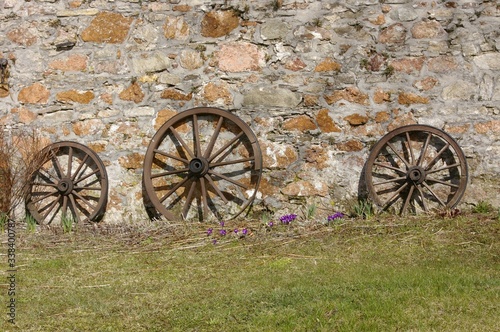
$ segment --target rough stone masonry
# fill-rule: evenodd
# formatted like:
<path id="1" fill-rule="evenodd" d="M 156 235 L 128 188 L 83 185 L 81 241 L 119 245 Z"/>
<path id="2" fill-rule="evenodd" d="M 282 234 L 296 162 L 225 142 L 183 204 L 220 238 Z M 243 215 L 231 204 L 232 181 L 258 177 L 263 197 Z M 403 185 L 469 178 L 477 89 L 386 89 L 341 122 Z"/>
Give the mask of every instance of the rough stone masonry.
<path id="1" fill-rule="evenodd" d="M 248 123 L 259 138 L 264 160 L 264 172 L 257 207 L 286 212 L 296 212 L 313 203 L 326 209 L 335 201 L 338 209 L 357 197 L 359 178 L 370 147 L 387 132 L 402 125 L 415 123 L 430 124 L 446 131 L 458 141 L 468 158 L 470 182 L 462 203 L 473 203 L 482 198 L 499 206 L 500 142 L 500 7 L 497 1 L 322 0 L 185 0 L 0 0 L 0 58 L 8 61 L 8 74 L 0 87 L 0 122 L 5 130 L 23 126 L 38 128 L 49 141 L 72 140 L 86 144 L 97 152 L 106 165 L 110 180 L 110 195 L 105 218 L 110 223 L 146 218 L 141 189 L 142 160 L 152 135 L 171 115 L 196 106 L 212 106 L 229 109 Z"/>

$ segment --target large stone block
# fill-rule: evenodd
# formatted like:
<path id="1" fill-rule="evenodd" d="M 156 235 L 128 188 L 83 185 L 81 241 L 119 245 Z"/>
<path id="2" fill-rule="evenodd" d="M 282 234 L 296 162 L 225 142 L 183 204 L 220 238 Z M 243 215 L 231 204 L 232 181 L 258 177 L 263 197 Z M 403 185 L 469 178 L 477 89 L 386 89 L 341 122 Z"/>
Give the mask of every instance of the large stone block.
<path id="1" fill-rule="evenodd" d="M 282 193 L 288 196 L 326 196 L 328 193 L 328 186 L 324 183 L 318 180 L 314 181 L 299 180 L 299 181 L 288 184 L 284 189 L 283 187 Z"/>
<path id="2" fill-rule="evenodd" d="M 165 20 L 165 22 L 163 26 L 164 36 L 168 39 L 186 40 L 189 36 L 190 30 L 189 26 L 182 16 L 168 16 Z"/>
<path id="3" fill-rule="evenodd" d="M 50 95 L 50 91 L 43 85 L 37 82 L 30 86 L 24 88 L 19 92 L 18 99 L 19 103 L 42 104 L 46 104 L 48 101 Z"/>
<path id="4" fill-rule="evenodd" d="M 479 55 L 474 57 L 474 62 L 478 67 L 482 69 L 493 70 L 500 70 L 500 55 L 499 51 L 494 53 L 487 53 Z"/>
<path id="5" fill-rule="evenodd" d="M 226 11 L 213 11 L 206 14 L 203 18 L 201 24 L 201 32 L 202 36 L 216 38 L 224 36 L 228 34 L 237 27 L 239 26 L 239 18 L 236 12 L 232 10 L 228 10 Z"/>
<path id="6" fill-rule="evenodd" d="M 263 87 L 260 87 L 252 89 L 243 96 L 243 105 L 248 106 L 253 106 L 282 107 L 296 107 L 301 101 L 301 96 L 298 94 L 286 89 L 281 88 Z"/>
<path id="7" fill-rule="evenodd" d="M 358 88 L 354 87 L 351 87 L 340 90 L 336 90 L 331 93 L 324 96 L 325 101 L 330 105 L 340 101 L 340 100 L 344 100 L 349 102 L 358 104 L 363 105 L 369 105 L 369 96 L 366 94 L 361 92 Z"/>
<path id="8" fill-rule="evenodd" d="M 382 30 L 379 35 L 379 42 L 385 44 L 404 44 L 404 43 L 406 39 L 406 35 L 407 31 L 403 24 L 399 23 L 396 23 Z"/>
<path id="9" fill-rule="evenodd" d="M 49 67 L 56 70 L 67 71 L 84 71 L 87 67 L 88 58 L 86 55 L 78 54 L 74 54 L 63 58 L 57 59 L 49 63 Z"/>
<path id="10" fill-rule="evenodd" d="M 217 55 L 219 68 L 223 71 L 232 72 L 259 71 L 265 64 L 265 55 L 263 51 L 259 49 L 259 47 L 253 44 L 245 42 L 239 42 L 235 43 L 231 43 L 223 45 Z"/>
<path id="11" fill-rule="evenodd" d="M 143 100 L 145 95 L 140 85 L 136 82 L 135 82 L 125 89 L 119 94 L 119 98 L 126 101 L 132 101 L 135 103 L 139 103 Z"/>
<path id="12" fill-rule="evenodd" d="M 69 103 L 76 103 L 87 104 L 91 102 L 94 98 L 95 96 L 93 92 L 91 91 L 78 91 L 73 89 L 71 90 L 63 91 L 58 93 L 56 96 L 56 100 L 60 102 Z"/>
<path id="13" fill-rule="evenodd" d="M 446 36 L 446 32 L 440 23 L 436 21 L 425 21 L 416 23 L 412 28 L 411 31 L 413 38 L 420 39 L 424 39 L 424 38 L 428 39 Z"/>
<path id="14" fill-rule="evenodd" d="M 340 132 L 341 132 L 341 129 L 337 126 L 333 120 L 329 115 L 329 110 L 325 108 L 319 111 L 316 117 L 316 121 L 321 131 L 325 133 Z"/>
<path id="15" fill-rule="evenodd" d="M 168 55 L 159 51 L 151 53 L 146 53 L 136 56 L 131 59 L 133 69 L 135 73 L 140 74 L 158 72 L 165 70 L 171 66 L 171 60 Z"/>
<path id="16" fill-rule="evenodd" d="M 84 29 L 81 35 L 82 40 L 86 42 L 105 43 L 112 43 L 114 44 L 123 42 L 127 36 L 133 19 L 122 15 L 118 13 L 108 12 L 101 12 L 93 19 L 88 27 Z"/>

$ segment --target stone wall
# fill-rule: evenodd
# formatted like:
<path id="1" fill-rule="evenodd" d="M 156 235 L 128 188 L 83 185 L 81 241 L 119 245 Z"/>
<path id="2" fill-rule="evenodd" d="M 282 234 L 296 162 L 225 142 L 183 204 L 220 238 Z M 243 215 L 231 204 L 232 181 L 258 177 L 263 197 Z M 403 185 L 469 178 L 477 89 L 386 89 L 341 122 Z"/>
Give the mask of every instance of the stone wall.
<path id="1" fill-rule="evenodd" d="M 295 212 L 312 203 L 325 207 L 355 199 L 358 194 L 358 181 L 371 145 L 393 128 L 412 123 L 429 124 L 445 130 L 457 139 L 469 161 L 470 183 L 463 201 L 473 203 L 482 198 L 499 205 L 500 138 L 500 8 L 496 1 L 470 1 L 348 0 L 338 1 L 292 0 L 237 0 L 233 1 L 179 0 L 0 0 L 0 57 L 8 61 L 0 87 L 0 122 L 6 130 L 21 126 L 37 127 L 50 141 L 73 140 L 86 144 L 96 151 L 105 163 L 110 177 L 110 195 L 105 220 L 120 222 L 146 218 L 141 191 L 142 160 L 152 135 L 172 114 L 197 106 L 214 106 L 230 110 L 247 122 L 259 137 L 265 166 L 261 187 L 262 197 L 256 206 Z"/>

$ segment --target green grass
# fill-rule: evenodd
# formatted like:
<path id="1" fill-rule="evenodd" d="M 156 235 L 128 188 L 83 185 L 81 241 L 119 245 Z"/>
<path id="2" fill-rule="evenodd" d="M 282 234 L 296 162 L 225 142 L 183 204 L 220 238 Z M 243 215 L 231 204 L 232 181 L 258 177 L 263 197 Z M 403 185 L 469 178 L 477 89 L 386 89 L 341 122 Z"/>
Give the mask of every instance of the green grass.
<path id="1" fill-rule="evenodd" d="M 472 211 L 475 213 L 479 213 L 486 214 L 492 212 L 494 209 L 491 203 L 490 203 L 486 201 L 480 201 L 473 207 Z"/>
<path id="2" fill-rule="evenodd" d="M 25 218 L 26 226 L 26 230 L 29 232 L 35 232 L 36 230 L 37 223 L 34 217 L 28 214 Z"/>
<path id="3" fill-rule="evenodd" d="M 0 212 L 0 232 L 4 232 L 8 223 L 9 218 L 7 214 L 3 212 Z"/>
<path id="4" fill-rule="evenodd" d="M 98 229 L 80 227 L 69 234 L 58 230 L 43 230 L 36 233 L 22 232 L 17 237 L 17 326 L 1 321 L 0 330 L 19 331 L 397 331 L 500 331 L 498 316 L 500 308 L 500 223 L 496 211 L 488 215 L 468 214 L 453 218 L 425 217 L 350 219 L 328 226 L 313 222 L 265 229 L 261 221 L 235 222 L 235 227 L 247 226 L 252 232 L 245 239 L 227 235 L 214 246 L 206 235 L 207 224 L 182 224 L 160 223 L 119 228 L 103 225 Z M 6 289 L 1 299 L 6 303 Z"/>
<path id="5" fill-rule="evenodd" d="M 370 201 L 364 200 L 360 200 L 353 206 L 353 210 L 351 214 L 356 217 L 360 217 L 365 219 L 369 219 L 375 215 L 375 213 L 373 205 Z"/>
<path id="6" fill-rule="evenodd" d="M 62 215 L 61 221 L 61 225 L 64 232 L 64 233 L 68 233 L 72 231 L 73 229 L 74 221 L 72 216 L 70 215 Z"/>

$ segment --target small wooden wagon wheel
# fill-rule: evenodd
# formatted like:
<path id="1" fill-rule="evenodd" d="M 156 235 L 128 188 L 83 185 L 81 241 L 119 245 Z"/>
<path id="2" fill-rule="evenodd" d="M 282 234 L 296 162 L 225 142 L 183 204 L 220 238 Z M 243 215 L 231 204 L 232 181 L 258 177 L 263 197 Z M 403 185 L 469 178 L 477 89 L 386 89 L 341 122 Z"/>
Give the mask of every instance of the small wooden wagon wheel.
<path id="1" fill-rule="evenodd" d="M 214 219 L 218 220 L 231 219 L 242 213 L 255 198 L 261 177 L 262 169 L 262 160 L 260 148 L 255 135 L 246 123 L 236 116 L 222 109 L 201 107 L 181 112 L 170 119 L 156 132 L 150 143 L 146 153 L 143 171 L 143 180 L 147 196 L 155 209 L 169 220 L 183 219 L 207 220 Z"/>
<path id="2" fill-rule="evenodd" d="M 414 213 L 439 209 L 451 209 L 457 205 L 465 192 L 468 179 L 468 173 L 466 159 L 462 150 L 453 138 L 442 130 L 426 125 L 410 125 L 394 129 L 379 140 L 371 150 L 366 166 L 365 176 L 368 192 L 372 200 L 383 210 L 392 211 L 399 214 Z"/>
<path id="3" fill-rule="evenodd" d="M 84 145 L 75 142 L 63 141 L 49 145 L 41 151 L 39 161 L 41 165 L 33 176 L 26 200 L 27 209 L 38 223 L 50 224 L 56 220 L 60 221 L 64 218 L 71 218 L 75 222 L 95 221 L 102 217 L 107 203 L 108 185 L 108 180 L 105 167 L 101 160 L 95 152 Z"/>

